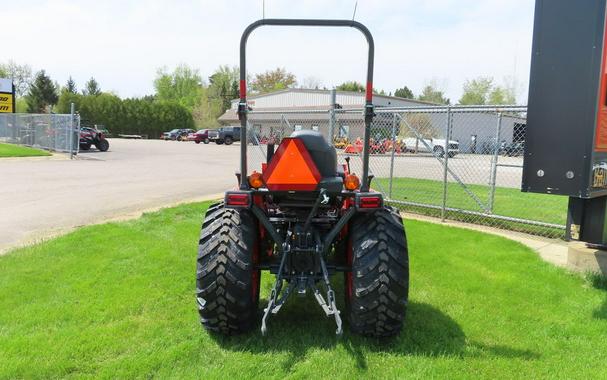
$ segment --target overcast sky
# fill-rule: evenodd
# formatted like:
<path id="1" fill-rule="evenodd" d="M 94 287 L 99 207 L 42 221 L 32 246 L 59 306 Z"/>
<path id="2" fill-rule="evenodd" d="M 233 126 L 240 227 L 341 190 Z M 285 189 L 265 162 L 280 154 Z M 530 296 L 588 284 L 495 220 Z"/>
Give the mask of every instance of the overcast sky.
<path id="1" fill-rule="evenodd" d="M 106 0 L 102 1 L 74 0 L 20 0 L 2 1 L 0 19 L 4 35 L 0 52 L 0 63 L 10 59 L 31 65 L 34 70 L 44 69 L 62 86 L 71 74 L 80 88 L 93 75 L 104 90 L 114 92 L 123 97 L 140 96 L 153 93 L 153 81 L 158 67 L 172 68 L 182 62 L 200 70 L 203 77 L 208 77 L 219 64 L 238 64 L 238 46 L 241 33 L 250 22 L 262 17 L 262 0 Z M 375 87 L 389 92 L 406 85 L 417 94 L 426 83 L 435 80 L 453 102 L 459 100 L 464 80 L 482 75 L 494 77 L 499 84 L 509 77 L 515 77 L 519 85 L 517 98 L 526 103 L 533 21 L 534 0 L 359 0 L 355 19 L 367 25 L 373 34 L 376 44 Z M 280 66 L 294 73 L 300 81 L 312 76 L 327 88 L 348 80 L 365 81 L 366 45 L 364 38 L 355 30 L 266 27 L 258 30 L 250 37 L 248 51 L 249 71 L 253 73 Z M 355 0 L 265 0 L 266 18 L 352 18 Z"/>

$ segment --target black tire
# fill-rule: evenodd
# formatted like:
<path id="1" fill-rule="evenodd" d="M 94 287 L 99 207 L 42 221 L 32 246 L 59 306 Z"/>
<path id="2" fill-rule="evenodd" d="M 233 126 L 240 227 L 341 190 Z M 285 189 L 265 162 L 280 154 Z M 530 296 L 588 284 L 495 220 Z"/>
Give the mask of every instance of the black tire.
<path id="1" fill-rule="evenodd" d="M 233 138 L 230 136 L 226 136 L 224 140 L 225 145 L 231 145 L 233 142 Z"/>
<path id="2" fill-rule="evenodd" d="M 203 140 L 204 145 L 205 144 L 209 144 L 210 140 L 207 138 Z"/>
<path id="3" fill-rule="evenodd" d="M 91 146 L 90 142 L 85 144 L 80 144 L 79 146 L 80 150 L 85 151 L 86 151 L 90 150 Z"/>
<path id="4" fill-rule="evenodd" d="M 196 145 L 197 144 L 200 144 L 201 141 L 199 140 L 195 140 Z"/>
<path id="5" fill-rule="evenodd" d="M 259 255 L 257 234 L 258 228 L 254 216 L 247 210 L 226 209 L 221 202 L 208 208 L 202 227 L 197 263 L 197 302 L 202 325 L 208 330 L 219 332 L 226 335 L 233 335 L 248 331 L 255 325 L 259 299 L 259 286 L 261 272 L 255 268 Z"/>
<path id="6" fill-rule="evenodd" d="M 437 146 L 433 148 L 434 155 L 435 155 L 442 158 L 443 157 L 445 156 L 445 152 L 443 147 L 439 146 Z"/>
<path id="7" fill-rule="evenodd" d="M 224 144 L 222 143 L 225 141 L 218 139 L 214 141 L 216 142 L 215 143 L 218 145 Z"/>
<path id="8" fill-rule="evenodd" d="M 454 152 L 449 152 L 448 154 L 449 158 L 452 158 L 458 153 Z"/>
<path id="9" fill-rule="evenodd" d="M 95 144 L 96 148 L 100 151 L 105 152 L 109 149 L 109 144 L 108 140 L 104 139 L 101 139 L 100 141 Z"/>
<path id="10" fill-rule="evenodd" d="M 356 216 L 350 224 L 349 259 L 352 265 L 352 271 L 346 274 L 346 299 L 351 332 L 371 337 L 389 337 L 397 335 L 402 329 L 407 309 L 409 280 L 408 248 L 402 219 L 396 210 L 387 207 L 381 210 Z"/>

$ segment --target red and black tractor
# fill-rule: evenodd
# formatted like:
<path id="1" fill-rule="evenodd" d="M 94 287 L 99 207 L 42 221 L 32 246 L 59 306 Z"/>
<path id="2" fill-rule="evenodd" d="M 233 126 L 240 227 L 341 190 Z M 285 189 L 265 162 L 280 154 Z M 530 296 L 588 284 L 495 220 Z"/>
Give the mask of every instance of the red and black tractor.
<path id="1" fill-rule="evenodd" d="M 401 332 L 407 307 L 409 280 L 408 251 L 402 218 L 396 210 L 384 205 L 382 194 L 370 189 L 372 177 L 369 173 L 370 131 L 373 118 L 372 87 L 374 44 L 370 31 L 360 22 L 348 20 L 263 19 L 251 24 L 242 35 L 240 46 L 240 97 L 238 112 L 241 125 L 241 157 L 238 189 L 225 193 L 224 201 L 211 206 L 206 213 L 202 227 L 197 262 L 197 301 L 202 324 L 206 329 L 228 335 L 249 331 L 257 324 L 261 271 L 268 271 L 276 277 L 268 302 L 261 315 L 261 333 L 266 334 L 269 315 L 277 313 L 292 294 L 304 295 L 310 291 L 326 315 L 335 319 L 337 335 L 342 335 L 342 316 L 347 318 L 351 332 L 372 337 L 390 337 Z M 247 40 L 251 32 L 262 25 L 353 27 L 363 33 L 368 43 L 368 61 L 366 99 L 363 115 L 365 123 L 361 178 L 350 171 L 349 161 L 338 166 L 336 151 L 318 131 L 297 131 L 281 141 L 277 149 L 270 143 L 267 149 L 267 162 L 262 165 L 261 172 L 247 171 L 247 113 L 245 56 Z M 340 272 L 344 274 L 346 310 L 338 310 L 331 277 Z"/>

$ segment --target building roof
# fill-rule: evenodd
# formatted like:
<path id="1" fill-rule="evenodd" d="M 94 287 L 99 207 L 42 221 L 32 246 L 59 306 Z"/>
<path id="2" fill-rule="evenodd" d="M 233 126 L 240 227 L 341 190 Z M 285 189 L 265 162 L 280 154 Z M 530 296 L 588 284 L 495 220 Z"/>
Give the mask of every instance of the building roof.
<path id="1" fill-rule="evenodd" d="M 252 95 L 247 95 L 247 100 L 252 100 L 278 94 L 295 92 L 300 93 L 310 93 L 329 94 L 331 90 L 316 89 L 290 88 L 286 88 L 288 89 L 279 90 L 267 93 L 256 94 Z M 443 105 L 441 104 L 413 99 L 391 96 L 376 94 L 374 92 L 373 97 L 375 98 L 379 98 L 397 100 L 410 102 L 419 104 L 421 105 L 436 106 Z M 343 91 L 337 90 L 335 93 L 345 95 L 360 95 L 364 100 L 365 92 Z M 240 100 L 238 98 L 231 101 L 233 102 L 237 102 Z"/>
<path id="2" fill-rule="evenodd" d="M 252 95 L 247 97 L 247 101 L 251 101 L 271 97 L 278 95 L 295 94 L 313 94 L 329 95 L 331 90 L 309 89 L 289 88 L 268 93 Z M 287 107 L 253 107 L 254 111 L 262 112 L 265 111 L 294 111 L 301 110 L 302 112 L 314 110 L 328 110 L 330 104 L 318 104 L 316 105 L 303 105 L 299 106 L 295 105 Z M 374 99 L 383 99 L 383 103 L 390 104 L 393 102 L 404 102 L 422 106 L 438 106 L 439 104 L 412 99 L 390 96 L 373 94 Z M 343 97 L 347 96 L 361 99 L 360 103 L 354 104 L 341 104 L 342 108 L 347 109 L 358 108 L 362 108 L 364 104 L 364 98 L 365 94 L 361 92 L 341 91 L 335 91 L 338 97 Z M 240 99 L 233 99 L 231 108 L 217 119 L 221 122 L 232 122 L 238 119 L 235 105 Z"/>

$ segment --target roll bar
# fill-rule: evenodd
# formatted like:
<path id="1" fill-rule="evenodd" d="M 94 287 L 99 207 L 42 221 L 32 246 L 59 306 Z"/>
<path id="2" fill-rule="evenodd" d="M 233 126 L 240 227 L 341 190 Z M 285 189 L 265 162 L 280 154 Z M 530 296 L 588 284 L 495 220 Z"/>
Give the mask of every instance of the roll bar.
<path id="1" fill-rule="evenodd" d="M 362 178 L 361 191 L 368 191 L 369 187 L 369 157 L 370 127 L 374 114 L 372 99 L 373 93 L 374 42 L 373 38 L 369 30 L 361 23 L 351 20 L 294 19 L 261 19 L 250 24 L 245 30 L 242 35 L 240 43 L 240 99 L 238 107 L 238 113 L 241 125 L 241 150 L 240 187 L 243 191 L 249 188 L 247 177 L 247 113 L 248 109 L 246 99 L 247 86 L 246 85 L 246 47 L 249 36 L 257 28 L 264 25 L 287 26 L 309 26 L 332 27 L 352 27 L 359 30 L 366 38 L 368 45 L 368 53 L 366 87 L 365 98 L 365 124 L 363 154 L 363 174 Z"/>

